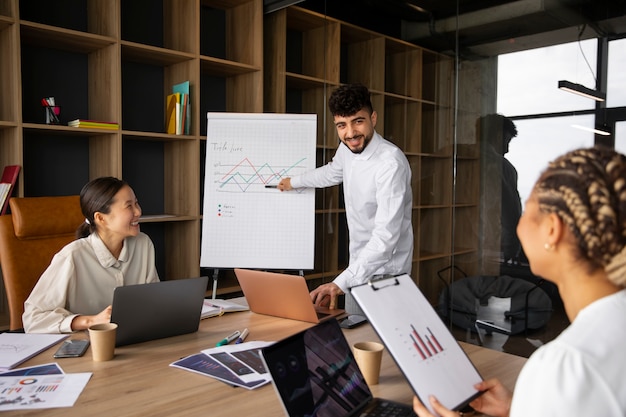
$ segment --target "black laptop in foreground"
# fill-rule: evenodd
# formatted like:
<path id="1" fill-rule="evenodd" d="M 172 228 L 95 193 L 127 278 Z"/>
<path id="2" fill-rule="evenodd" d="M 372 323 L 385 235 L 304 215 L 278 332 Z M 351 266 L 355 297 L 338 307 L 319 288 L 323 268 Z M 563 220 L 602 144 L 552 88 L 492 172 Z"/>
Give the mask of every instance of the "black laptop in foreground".
<path id="1" fill-rule="evenodd" d="M 384 416 L 405 417 L 415 416 L 410 405 L 373 397 L 358 366 L 337 320 L 329 320 L 284 339 L 262 349 L 262 356 L 267 369 L 272 376 L 273 383 L 287 415 L 291 417 L 312 416 L 323 416 L 342 417 L 355 416 L 380 417 Z"/>

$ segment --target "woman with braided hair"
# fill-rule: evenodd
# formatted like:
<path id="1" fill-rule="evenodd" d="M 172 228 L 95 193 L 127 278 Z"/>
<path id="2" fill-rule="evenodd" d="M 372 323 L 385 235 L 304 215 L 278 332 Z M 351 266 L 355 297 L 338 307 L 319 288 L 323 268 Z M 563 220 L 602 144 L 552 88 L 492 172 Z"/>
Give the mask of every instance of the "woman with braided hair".
<path id="1" fill-rule="evenodd" d="M 485 393 L 470 404 L 473 408 L 485 414 L 495 416 L 626 416 L 626 396 L 624 347 L 626 339 L 626 157 L 612 150 L 597 147 L 569 152 L 553 161 L 538 179 L 525 205 L 525 210 L 518 224 L 517 232 L 534 274 L 557 284 L 570 324 L 556 339 L 541 347 L 531 356 L 518 377 L 513 395 L 497 380 L 486 380 L 475 387 Z M 435 398 L 428 398 L 439 415 L 446 417 L 460 415 L 443 407 Z M 413 408 L 420 417 L 431 415 L 416 397 Z"/>

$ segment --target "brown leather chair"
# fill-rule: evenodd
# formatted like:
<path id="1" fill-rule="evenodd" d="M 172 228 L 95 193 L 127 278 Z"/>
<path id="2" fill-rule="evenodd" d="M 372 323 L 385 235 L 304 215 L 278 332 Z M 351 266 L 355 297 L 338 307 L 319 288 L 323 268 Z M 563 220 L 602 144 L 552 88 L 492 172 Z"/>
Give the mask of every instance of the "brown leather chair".
<path id="1" fill-rule="evenodd" d="M 84 220 L 80 208 L 79 196 L 64 196 L 62 197 L 39 197 L 11 198 L 10 203 L 11 215 L 0 216 L 0 262 L 10 315 L 10 330 L 14 331 L 23 329 L 22 318 L 24 303 L 41 275 L 49 265 L 53 256 L 64 246 L 75 239 L 75 231 Z"/>

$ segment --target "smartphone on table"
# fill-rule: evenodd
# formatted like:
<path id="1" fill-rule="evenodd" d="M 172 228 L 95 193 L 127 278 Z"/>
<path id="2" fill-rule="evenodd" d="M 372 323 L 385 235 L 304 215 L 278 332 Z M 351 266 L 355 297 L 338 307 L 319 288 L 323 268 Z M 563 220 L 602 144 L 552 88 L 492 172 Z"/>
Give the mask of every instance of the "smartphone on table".
<path id="1" fill-rule="evenodd" d="M 90 344 L 89 340 L 85 339 L 71 339 L 69 340 L 65 340 L 59 348 L 54 354 L 54 358 L 66 358 L 79 357 L 84 355 Z"/>
<path id="2" fill-rule="evenodd" d="M 356 314 L 352 314 L 340 322 L 340 327 L 346 329 L 351 329 L 367 322 L 367 317 L 363 315 Z"/>

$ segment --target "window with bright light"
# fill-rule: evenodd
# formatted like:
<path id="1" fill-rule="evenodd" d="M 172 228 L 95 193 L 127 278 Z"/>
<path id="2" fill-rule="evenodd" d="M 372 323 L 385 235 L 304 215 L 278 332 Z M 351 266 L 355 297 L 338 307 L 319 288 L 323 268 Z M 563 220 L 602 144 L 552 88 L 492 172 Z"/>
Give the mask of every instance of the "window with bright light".
<path id="1" fill-rule="evenodd" d="M 626 106 L 626 72 L 624 68 L 626 63 L 626 38 L 609 42 L 608 53 L 608 65 L 607 88 L 607 107 L 615 107 Z"/>
<path id="2" fill-rule="evenodd" d="M 498 112 L 509 117 L 513 116 L 593 109 L 595 105 L 594 101 L 558 89 L 558 80 L 567 80 L 595 90 L 596 78 L 595 74 L 597 50 L 597 40 L 591 39 L 583 41 L 500 55 L 498 61 L 497 104 Z"/>
<path id="3" fill-rule="evenodd" d="M 626 122 L 617 122 L 615 128 L 615 149 L 619 152 L 626 155 Z"/>
<path id="4" fill-rule="evenodd" d="M 570 127 L 574 124 L 586 125 L 593 123 L 593 115 L 573 116 L 545 118 L 515 121 L 519 135 L 510 142 L 509 151 L 505 156 L 514 166 L 518 173 L 518 190 L 522 203 L 527 199 L 533 186 L 541 172 L 546 168 L 548 163 L 560 155 L 574 149 L 593 146 L 594 138 L 593 133 Z"/>
<path id="5" fill-rule="evenodd" d="M 594 146 L 594 134 L 580 127 L 591 129 L 595 126 L 594 114 L 576 115 L 566 113 L 575 111 L 594 110 L 596 102 L 558 89 L 558 80 L 567 80 L 592 89 L 596 87 L 596 71 L 597 39 L 591 39 L 584 41 L 571 43 L 502 55 L 498 57 L 498 78 L 497 111 L 507 117 L 562 113 L 562 115 L 515 120 L 519 135 L 511 141 L 508 152 L 505 156 L 518 170 L 518 190 L 523 203 L 526 200 L 537 178 L 550 161 L 566 152 L 577 148 Z M 621 74 L 613 76 L 614 83 L 623 83 L 620 79 L 625 76 Z M 612 51 L 625 47 L 611 45 Z M 623 60 L 624 52 L 617 59 Z"/>

